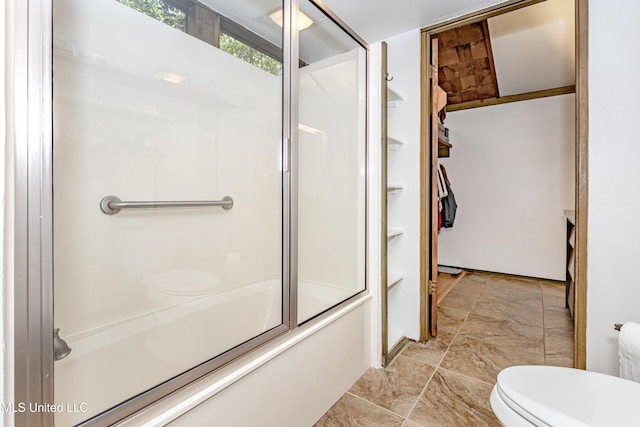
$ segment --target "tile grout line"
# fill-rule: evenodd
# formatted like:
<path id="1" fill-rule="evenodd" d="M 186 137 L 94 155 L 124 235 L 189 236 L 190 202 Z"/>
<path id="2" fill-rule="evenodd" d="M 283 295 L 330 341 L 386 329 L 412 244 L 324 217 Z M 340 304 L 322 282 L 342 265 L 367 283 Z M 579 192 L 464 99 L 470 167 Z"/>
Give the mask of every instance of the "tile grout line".
<path id="1" fill-rule="evenodd" d="M 547 336 L 546 325 L 545 317 L 544 300 L 544 292 L 542 291 L 542 287 L 540 284 L 539 286 L 541 294 L 542 311 L 542 315 L 543 337 L 543 357 L 545 367 L 547 364 L 547 357 L 546 340 Z"/>
<path id="2" fill-rule="evenodd" d="M 464 324 L 467 320 L 472 311 L 483 292 L 486 287 L 486 282 L 483 287 L 481 292 L 480 292 L 470 308 L 467 314 L 456 331 L 448 346 L 434 370 L 423 388 L 419 394 L 410 411 L 405 419 L 405 423 L 409 418 L 409 417 L 415 408 L 421 397 L 425 392 L 432 379 L 446 357 L 455 339 L 458 335 Z M 445 370 L 447 369 L 441 368 Z"/>
<path id="3" fill-rule="evenodd" d="M 424 386 L 418 395 L 414 403 L 406 416 L 403 416 L 379 405 L 372 401 L 348 391 L 345 393 L 351 395 L 361 400 L 369 403 L 394 415 L 401 417 L 403 420 L 403 427 L 409 416 L 417 404 L 428 385 L 432 379 L 435 373 L 444 359 L 453 341 L 453 338 L 447 349 L 429 377 Z M 431 364 L 417 360 L 414 361 L 428 366 L 433 367 Z M 404 350 L 404 348 L 397 356 L 394 360 L 394 363 L 398 357 L 401 357 Z M 457 330 L 454 336 L 454 339 L 457 335 Z M 464 323 L 464 319 L 461 324 Z M 386 368 L 382 368 L 383 370 Z"/>
<path id="4" fill-rule="evenodd" d="M 401 418 L 403 419 L 403 424 L 407 417 L 403 416 L 392 411 L 377 404 L 376 403 L 364 398 L 357 395 L 349 391 L 348 391 L 344 394 L 349 394 L 354 397 L 358 399 L 371 404 L 384 411 Z"/>
<path id="5" fill-rule="evenodd" d="M 468 379 L 488 385 L 493 387 L 496 383 L 492 383 L 473 377 L 454 371 L 444 368 L 439 368 L 445 371 L 454 375 L 461 376 Z"/>

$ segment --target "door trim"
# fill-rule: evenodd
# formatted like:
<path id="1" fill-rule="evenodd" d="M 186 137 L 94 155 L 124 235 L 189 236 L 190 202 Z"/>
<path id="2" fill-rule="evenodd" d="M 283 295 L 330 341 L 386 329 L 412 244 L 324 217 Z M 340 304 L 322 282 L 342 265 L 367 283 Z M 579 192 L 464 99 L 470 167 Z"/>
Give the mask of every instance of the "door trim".
<path id="1" fill-rule="evenodd" d="M 589 141 L 588 137 L 589 119 L 588 86 L 588 0 L 575 0 L 576 30 L 576 96 L 575 100 L 576 122 L 576 186 L 575 190 L 576 210 L 576 275 L 575 279 L 576 287 L 574 318 L 574 367 L 581 369 L 586 369 L 586 361 L 587 281 L 588 197 L 588 155 Z"/>
<path id="2" fill-rule="evenodd" d="M 588 0 L 575 0 L 576 26 L 575 30 L 576 48 L 575 68 L 576 72 L 576 95 L 575 99 L 576 129 L 575 143 L 576 161 L 575 203 L 576 207 L 576 294 L 574 320 L 574 367 L 586 370 L 586 308 L 587 272 L 588 173 Z M 480 21 L 491 17 L 536 4 L 545 0 L 512 0 L 505 3 L 491 7 L 431 26 L 422 29 L 421 64 L 421 81 L 425 81 L 431 48 L 428 42 L 431 36 L 461 25 Z M 432 232 L 423 216 L 426 211 L 430 194 L 430 182 L 424 169 L 421 181 L 421 237 L 420 260 L 421 266 L 428 265 L 430 250 L 428 235 Z M 424 82 L 421 86 L 421 164 L 429 156 L 430 146 L 428 103 L 430 96 L 430 88 Z M 424 283 L 427 279 L 421 267 L 421 338 L 426 338 L 422 334 L 428 327 L 423 320 L 430 317 L 422 315 L 429 310 L 423 294 Z"/>
<path id="3" fill-rule="evenodd" d="M 428 79 L 429 77 L 429 87 L 432 91 L 430 98 L 429 118 L 430 122 L 429 132 L 430 138 L 430 160 L 429 165 L 430 185 L 429 190 L 430 198 L 428 211 L 430 214 L 430 231 L 429 235 L 430 243 L 429 271 L 430 287 L 427 298 L 429 302 L 429 332 L 431 337 L 437 337 L 438 297 L 438 271 L 437 267 L 438 253 L 438 201 L 437 197 L 438 187 L 436 184 L 439 171 L 438 156 L 439 149 L 438 144 L 438 119 L 437 102 L 434 91 L 438 81 L 438 39 L 427 36 L 428 42 L 430 45 L 430 54 L 428 58 L 429 66 Z"/>
<path id="4" fill-rule="evenodd" d="M 431 231 L 429 222 L 430 214 L 431 181 L 429 177 L 431 155 L 427 144 L 431 144 L 429 132 L 430 114 L 430 79 L 428 75 L 428 68 L 430 64 L 430 50 L 425 52 L 426 48 L 430 49 L 429 42 L 429 33 L 421 31 L 421 60 L 420 85 L 421 89 L 420 128 L 420 246 L 420 332 L 419 341 L 424 343 L 430 339 L 429 328 L 430 315 L 429 300 L 429 269 L 430 239 Z"/>
<path id="5" fill-rule="evenodd" d="M 388 138 L 388 123 L 387 119 L 388 111 L 388 87 L 387 83 L 388 59 L 388 46 L 386 42 L 382 40 L 381 45 L 381 65 L 380 86 L 381 94 L 380 98 L 381 102 L 381 153 L 380 157 L 381 167 L 380 195 L 381 201 L 381 231 L 380 238 L 381 258 L 380 279 L 381 317 L 381 363 L 383 367 L 388 365 L 392 358 L 389 354 L 388 331 L 388 239 L 387 235 L 388 225 L 388 203 L 387 180 Z"/>

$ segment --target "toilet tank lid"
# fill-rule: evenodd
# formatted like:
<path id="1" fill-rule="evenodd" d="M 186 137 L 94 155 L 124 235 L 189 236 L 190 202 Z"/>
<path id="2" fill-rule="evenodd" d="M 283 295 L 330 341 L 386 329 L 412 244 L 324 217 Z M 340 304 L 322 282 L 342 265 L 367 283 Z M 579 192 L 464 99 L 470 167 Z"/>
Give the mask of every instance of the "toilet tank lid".
<path id="1" fill-rule="evenodd" d="M 640 403 L 640 384 L 627 380 L 607 375 L 570 368 L 546 366 L 517 366 L 504 369 L 499 373 L 497 381 L 498 389 L 506 398 L 505 402 L 515 411 L 528 418 L 532 415 L 537 419 L 549 425 L 558 427 L 565 426 L 638 426 L 640 420 L 638 410 Z"/>

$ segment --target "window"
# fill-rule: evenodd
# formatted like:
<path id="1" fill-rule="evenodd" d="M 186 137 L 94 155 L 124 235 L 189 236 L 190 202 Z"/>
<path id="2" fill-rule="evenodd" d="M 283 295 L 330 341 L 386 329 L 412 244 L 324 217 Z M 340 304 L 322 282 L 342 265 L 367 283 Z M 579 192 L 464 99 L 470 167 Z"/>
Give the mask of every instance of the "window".
<path id="1" fill-rule="evenodd" d="M 119 2 L 128 6 L 153 18 L 181 31 L 186 31 L 186 15 L 184 11 L 174 6 L 168 4 L 162 0 L 118 0 Z"/>
<path id="2" fill-rule="evenodd" d="M 117 0 L 117 1 L 178 30 L 185 32 L 269 73 L 276 75 L 282 75 L 282 54 L 281 49 L 233 21 L 200 4 L 182 0 Z"/>
<path id="3" fill-rule="evenodd" d="M 270 56 L 258 50 L 247 44 L 235 39 L 230 35 L 221 32 L 220 37 L 220 49 L 242 60 L 258 67 L 274 75 L 281 75 L 282 69 L 282 63 Z"/>

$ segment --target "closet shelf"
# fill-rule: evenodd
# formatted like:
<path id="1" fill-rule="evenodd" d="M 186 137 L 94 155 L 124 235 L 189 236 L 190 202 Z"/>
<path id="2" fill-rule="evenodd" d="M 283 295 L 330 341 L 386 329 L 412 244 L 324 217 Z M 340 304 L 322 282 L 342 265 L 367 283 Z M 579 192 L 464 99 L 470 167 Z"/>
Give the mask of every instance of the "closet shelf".
<path id="1" fill-rule="evenodd" d="M 400 273 L 393 273 L 393 272 L 388 274 L 387 287 L 390 288 L 394 286 L 404 279 L 404 275 Z"/>
<path id="2" fill-rule="evenodd" d="M 568 221 L 571 225 L 575 226 L 576 222 L 576 214 L 575 210 L 565 210 L 564 213 L 564 215 Z"/>
<path id="3" fill-rule="evenodd" d="M 566 275 L 566 304 L 569 310 L 572 320 L 574 317 L 575 282 L 576 267 L 575 262 L 576 251 L 575 246 L 576 231 L 575 222 L 575 210 L 565 210 L 564 214 L 566 218 L 566 234 L 567 238 L 566 253 L 567 266 Z"/>
<path id="4" fill-rule="evenodd" d="M 387 144 L 388 150 L 393 151 L 399 150 L 404 144 L 402 141 L 396 139 L 391 137 L 387 137 Z"/>
<path id="5" fill-rule="evenodd" d="M 441 158 L 445 157 L 445 158 L 450 156 L 450 149 L 452 148 L 452 144 L 445 140 L 441 138 L 438 138 L 438 157 Z"/>
<path id="6" fill-rule="evenodd" d="M 389 228 L 387 233 L 387 237 L 388 239 L 392 239 L 399 236 L 403 234 L 403 230 L 399 229 L 395 229 Z"/>
<path id="7" fill-rule="evenodd" d="M 403 189 L 404 189 L 404 187 L 403 185 L 395 184 L 388 184 L 387 187 L 387 192 L 390 193 L 397 193 Z"/>
<path id="8" fill-rule="evenodd" d="M 567 271 L 571 279 L 571 281 L 575 281 L 575 258 L 573 253 L 573 249 L 569 255 L 570 255 Z"/>
<path id="9" fill-rule="evenodd" d="M 575 248 L 575 228 L 574 226 L 571 230 L 568 241 L 568 244 L 573 248 Z"/>
<path id="10" fill-rule="evenodd" d="M 392 108 L 399 106 L 404 100 L 404 98 L 399 94 L 393 90 L 389 88 L 387 90 L 387 98 L 388 106 Z"/>

